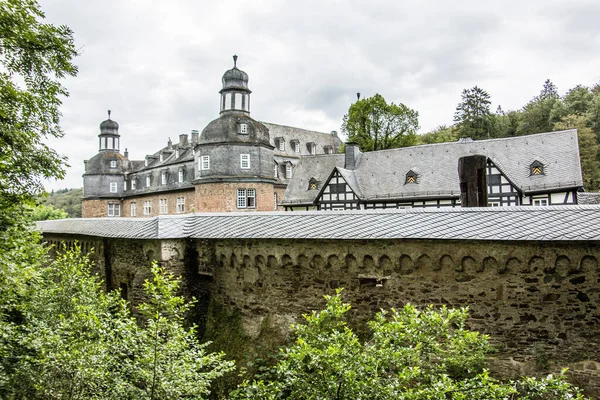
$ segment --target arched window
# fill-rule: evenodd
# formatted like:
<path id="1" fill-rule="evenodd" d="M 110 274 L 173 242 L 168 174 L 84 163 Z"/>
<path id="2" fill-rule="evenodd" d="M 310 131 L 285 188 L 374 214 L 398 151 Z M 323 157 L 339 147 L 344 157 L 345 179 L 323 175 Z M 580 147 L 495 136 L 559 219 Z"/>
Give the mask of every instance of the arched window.
<path id="1" fill-rule="evenodd" d="M 405 184 L 416 184 L 418 183 L 417 174 L 411 170 L 409 171 L 408 171 L 406 175 Z"/>
<path id="2" fill-rule="evenodd" d="M 544 167 L 542 163 L 536 160 L 530 166 L 530 176 L 533 175 L 544 175 Z"/>

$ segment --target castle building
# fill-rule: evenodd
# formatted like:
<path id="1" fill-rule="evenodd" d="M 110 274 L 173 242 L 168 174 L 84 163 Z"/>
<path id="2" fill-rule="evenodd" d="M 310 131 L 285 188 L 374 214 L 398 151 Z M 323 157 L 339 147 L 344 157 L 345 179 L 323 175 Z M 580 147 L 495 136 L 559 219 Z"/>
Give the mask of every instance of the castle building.
<path id="1" fill-rule="evenodd" d="M 470 172 L 479 206 L 512 206 L 525 205 L 542 206 L 578 204 L 578 193 L 584 192 L 576 129 L 517 137 L 476 141 L 466 138 L 452 142 L 361 153 L 355 144 L 347 143 L 343 154 L 338 153 L 342 143 L 334 130 L 331 134 L 257 121 L 250 116 L 251 93 L 248 75 L 237 67 L 237 56 L 234 56 L 234 67 L 223 74 L 219 100 L 220 115 L 202 130 L 180 135 L 176 145 L 169 138 L 167 146 L 141 160 L 129 160 L 127 149 L 121 155 L 119 125 L 110 118 L 100 124 L 99 153 L 85 163 L 82 217 L 147 217 L 195 212 L 240 212 L 290 210 L 352 210 L 382 208 L 454 207 L 464 205 L 461 198 L 467 191 L 469 177 L 459 176 L 458 161 L 468 156 L 478 158 L 479 165 Z"/>
<path id="2" fill-rule="evenodd" d="M 286 188 L 293 176 L 295 167 L 301 158 L 312 155 L 337 153 L 342 143 L 334 130 L 330 134 L 257 121 L 250 116 L 250 101 L 251 91 L 248 86 L 249 76 L 237 67 L 237 56 L 234 56 L 234 67 L 223 74 L 220 95 L 220 116 L 206 126 L 202 132 L 192 131 L 190 136 L 181 133 L 177 144 L 168 139 L 167 146 L 141 160 L 129 160 L 127 149 L 121 155 L 119 124 L 110 118 L 100 124 L 99 153 L 85 162 L 84 185 L 82 217 L 149 217 L 158 215 L 197 212 L 266 211 L 278 210 Z"/>

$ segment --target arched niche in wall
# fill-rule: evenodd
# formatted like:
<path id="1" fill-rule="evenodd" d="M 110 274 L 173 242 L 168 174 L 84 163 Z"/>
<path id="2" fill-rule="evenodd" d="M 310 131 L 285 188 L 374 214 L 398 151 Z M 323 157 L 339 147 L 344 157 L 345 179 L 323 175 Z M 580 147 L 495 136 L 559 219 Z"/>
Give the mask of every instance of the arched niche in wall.
<path id="1" fill-rule="evenodd" d="M 325 264 L 325 262 L 322 256 L 317 254 L 318 255 L 314 255 L 311 261 L 311 264 L 312 268 L 315 268 L 320 270 L 324 268 Z"/>
<path id="2" fill-rule="evenodd" d="M 423 271 L 429 271 L 433 270 L 433 262 L 430 256 L 426 254 L 424 254 L 418 257 L 416 264 L 417 268 Z"/>
<path id="3" fill-rule="evenodd" d="M 357 269 L 357 263 L 356 259 L 353 254 L 348 254 L 345 258 L 345 264 L 346 268 L 353 271 Z"/>
<path id="4" fill-rule="evenodd" d="M 372 256 L 368 255 L 363 256 L 363 260 L 362 267 L 368 271 L 373 271 L 375 266 L 375 264 Z"/>
<path id="5" fill-rule="evenodd" d="M 327 263 L 326 267 L 329 268 L 333 269 L 337 269 L 340 267 L 339 263 L 339 259 L 337 255 L 329 255 L 327 259 Z"/>
<path id="6" fill-rule="evenodd" d="M 410 256 L 406 254 L 400 255 L 398 267 L 399 265 L 399 267 L 397 271 L 399 274 L 406 275 L 413 273 L 415 268 L 414 262 Z"/>
<path id="7" fill-rule="evenodd" d="M 450 270 L 454 269 L 454 261 L 450 255 L 446 254 L 440 257 L 436 270 L 440 271 L 445 270 Z"/>
<path id="8" fill-rule="evenodd" d="M 581 271 L 586 273 L 590 272 L 594 272 L 598 270 L 598 263 L 597 259 L 593 256 L 587 255 L 581 259 L 580 264 L 580 269 Z"/>

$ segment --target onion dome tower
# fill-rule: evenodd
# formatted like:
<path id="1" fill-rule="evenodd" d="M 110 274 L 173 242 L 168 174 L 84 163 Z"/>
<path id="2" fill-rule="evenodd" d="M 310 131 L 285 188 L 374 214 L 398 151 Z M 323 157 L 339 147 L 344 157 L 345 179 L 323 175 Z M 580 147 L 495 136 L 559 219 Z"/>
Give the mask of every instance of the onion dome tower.
<path id="1" fill-rule="evenodd" d="M 208 124 L 201 133 L 198 144 L 195 148 L 195 175 L 196 199 L 195 210 L 200 212 L 213 211 L 268 211 L 273 210 L 274 185 L 277 181 L 274 177 L 274 166 L 273 147 L 270 142 L 268 127 L 250 117 L 250 91 L 248 87 L 248 75 L 237 67 L 237 56 L 233 56 L 234 64 L 233 68 L 225 72 L 222 78 L 222 88 L 220 92 L 220 116 Z"/>
<path id="2" fill-rule="evenodd" d="M 119 152 L 120 140 L 120 136 L 118 132 L 119 124 L 115 121 L 110 118 L 111 110 L 108 110 L 108 119 L 104 121 L 100 124 L 99 145 L 99 151 L 106 151 Z"/>
<path id="3" fill-rule="evenodd" d="M 249 79 L 247 73 L 237 68 L 237 63 L 238 55 L 233 55 L 234 67 L 223 74 L 222 81 L 223 87 L 220 91 L 221 97 L 221 113 L 230 112 L 240 112 L 248 114 L 250 113 L 250 96 L 251 92 L 248 88 L 248 81 Z"/>

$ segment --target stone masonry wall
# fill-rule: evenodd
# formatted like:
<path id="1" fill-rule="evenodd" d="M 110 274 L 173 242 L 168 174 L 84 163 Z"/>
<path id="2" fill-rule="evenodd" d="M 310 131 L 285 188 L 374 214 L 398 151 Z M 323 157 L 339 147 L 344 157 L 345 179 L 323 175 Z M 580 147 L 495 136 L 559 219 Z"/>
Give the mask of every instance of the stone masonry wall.
<path id="1" fill-rule="evenodd" d="M 82 202 L 82 218 L 90 218 L 107 217 L 107 208 L 108 200 L 87 200 L 83 199 Z M 112 202 L 119 203 L 118 199 L 117 201 Z"/>
<path id="2" fill-rule="evenodd" d="M 217 212 L 274 211 L 274 185 L 268 183 L 248 182 L 238 183 L 208 183 L 196 185 L 196 212 Z M 237 208 L 237 188 L 256 189 L 256 208 Z M 284 198 L 279 197 L 279 202 Z"/>
<path id="3" fill-rule="evenodd" d="M 122 201 L 121 216 L 126 217 L 131 217 L 131 203 L 136 203 L 136 213 L 135 217 L 152 217 L 160 215 L 160 199 L 167 199 L 167 204 L 168 214 L 172 215 L 177 214 L 189 213 L 194 212 L 194 190 L 188 190 L 184 191 L 180 191 L 160 193 L 154 193 L 149 195 L 126 198 Z M 183 213 L 177 211 L 177 198 L 181 197 L 183 197 L 185 203 Z M 148 215 L 144 215 L 144 205 L 145 201 L 151 201 L 151 213 Z"/>
<path id="4" fill-rule="evenodd" d="M 127 284 L 130 300 L 135 304 L 142 300 L 141 285 L 148 275 L 151 260 L 156 260 L 168 270 L 182 276 L 185 295 L 203 298 L 207 307 L 209 292 L 213 302 L 240 310 L 247 333 L 255 337 L 266 318 L 286 333 L 291 323 L 302 321 L 301 314 L 324 307 L 323 294 L 332 294 L 337 287 L 344 287 L 344 300 L 352 304 L 351 316 L 355 325 L 370 318 L 380 309 L 398 308 L 407 303 L 424 306 L 470 307 L 469 328 L 488 334 L 501 352 L 494 355 L 492 367 L 509 375 L 544 373 L 546 364 L 551 372 L 569 366 L 572 380 L 587 389 L 590 394 L 600 396 L 600 266 L 600 244 L 591 242 L 495 242 L 473 241 L 395 240 L 338 241 L 334 240 L 128 240 L 84 238 L 85 246 L 95 245 L 100 276 L 111 275 L 110 286 L 116 288 Z M 46 235 L 46 240 L 55 243 L 66 238 Z"/>

